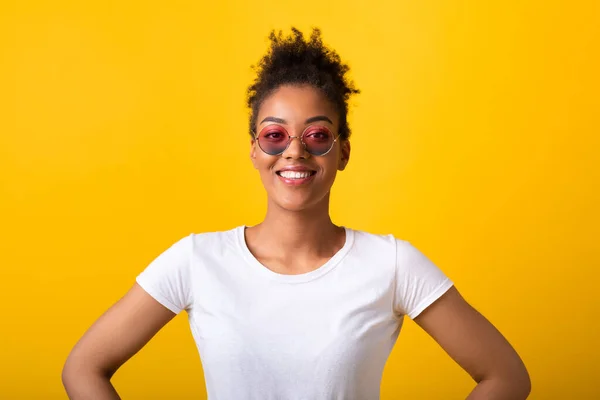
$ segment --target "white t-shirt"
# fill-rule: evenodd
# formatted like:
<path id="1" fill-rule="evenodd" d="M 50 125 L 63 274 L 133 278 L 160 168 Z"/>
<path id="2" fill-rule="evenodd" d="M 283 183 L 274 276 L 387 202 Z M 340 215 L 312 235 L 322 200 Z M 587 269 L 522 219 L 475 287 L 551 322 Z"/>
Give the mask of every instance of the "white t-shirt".
<path id="1" fill-rule="evenodd" d="M 191 328 L 202 362 L 209 400 L 281 400 L 378 399 L 384 366 L 400 331 L 404 315 L 414 318 L 450 288 L 454 284 L 436 266 L 407 241 L 397 239 L 390 235 L 377 235 L 346 228 L 346 243 L 330 260 L 316 270 L 298 275 L 278 274 L 261 265 L 248 249 L 244 237 L 244 225 L 228 231 L 194 234 L 181 239 L 160 255 L 137 277 L 137 283 L 160 303 L 175 313 L 187 310 Z"/>

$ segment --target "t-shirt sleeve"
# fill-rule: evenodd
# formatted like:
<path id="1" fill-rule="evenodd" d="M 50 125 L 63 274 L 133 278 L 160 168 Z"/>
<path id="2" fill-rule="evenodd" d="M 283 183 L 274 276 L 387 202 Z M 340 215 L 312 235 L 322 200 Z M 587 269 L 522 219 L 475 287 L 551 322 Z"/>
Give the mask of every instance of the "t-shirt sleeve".
<path id="1" fill-rule="evenodd" d="M 136 278 L 136 282 L 149 294 L 156 300 L 164 306 L 176 314 L 180 313 L 184 309 L 188 310 L 192 303 L 191 288 L 191 258 L 193 239 L 193 234 L 181 239 L 172 245 L 152 261 Z"/>
<path id="2" fill-rule="evenodd" d="M 453 286 L 453 282 L 431 261 L 408 241 L 396 239 L 396 272 L 394 312 L 399 317 L 405 315 L 413 319 L 417 316 L 440 297 L 449 289 Z"/>

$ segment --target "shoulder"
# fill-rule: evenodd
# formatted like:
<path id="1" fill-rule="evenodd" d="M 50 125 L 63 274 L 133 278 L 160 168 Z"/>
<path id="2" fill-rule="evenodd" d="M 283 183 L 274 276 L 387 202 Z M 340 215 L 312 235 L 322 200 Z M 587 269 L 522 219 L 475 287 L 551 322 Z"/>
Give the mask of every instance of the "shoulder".
<path id="1" fill-rule="evenodd" d="M 195 232 L 182 239 L 183 240 L 187 241 L 193 252 L 200 252 L 204 253 L 207 251 L 214 253 L 221 253 L 239 247 L 240 236 L 243 238 L 244 225 L 225 230 L 200 232 Z"/>
<path id="2" fill-rule="evenodd" d="M 351 232 L 353 237 L 352 250 L 352 254 L 363 262 L 366 262 L 370 265 L 385 265 L 386 267 L 393 267 L 396 263 L 397 243 L 398 239 L 392 234 L 367 232 L 362 230 L 356 230 L 352 229 Z"/>
<path id="3" fill-rule="evenodd" d="M 424 264 L 430 264 L 429 259 L 412 243 L 408 240 L 400 238 L 392 234 L 375 233 L 359 230 L 353 230 L 355 251 L 372 257 L 392 259 L 397 268 L 403 269 L 418 268 L 422 268 Z"/>
<path id="4" fill-rule="evenodd" d="M 214 231 L 194 232 L 191 233 L 187 236 L 194 242 L 219 242 L 233 240 L 240 232 L 244 228 L 243 224 L 242 226 L 237 226 L 231 229 Z"/>
<path id="5" fill-rule="evenodd" d="M 395 254 L 397 251 L 406 252 L 414 248 L 409 242 L 390 233 L 387 234 L 383 233 L 374 233 L 361 230 L 351 229 L 354 236 L 355 245 L 364 248 L 370 248 L 374 250 L 384 250 L 393 251 Z"/>

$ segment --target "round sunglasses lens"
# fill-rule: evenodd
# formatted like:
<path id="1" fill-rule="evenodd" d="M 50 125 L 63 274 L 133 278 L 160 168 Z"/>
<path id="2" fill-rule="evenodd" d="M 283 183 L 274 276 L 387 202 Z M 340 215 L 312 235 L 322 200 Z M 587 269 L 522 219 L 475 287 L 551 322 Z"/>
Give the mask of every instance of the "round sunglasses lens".
<path id="1" fill-rule="evenodd" d="M 306 145 L 306 148 L 309 153 L 315 155 L 322 155 L 328 152 L 332 147 L 334 142 L 334 138 L 332 133 L 325 127 L 318 126 L 316 127 L 309 127 L 305 132 L 303 136 L 303 140 Z"/>
<path id="2" fill-rule="evenodd" d="M 286 131 L 282 128 L 277 126 L 266 126 L 259 134 L 258 139 L 258 143 L 261 149 L 266 153 L 271 155 L 275 155 L 280 154 L 286 149 L 289 136 Z"/>

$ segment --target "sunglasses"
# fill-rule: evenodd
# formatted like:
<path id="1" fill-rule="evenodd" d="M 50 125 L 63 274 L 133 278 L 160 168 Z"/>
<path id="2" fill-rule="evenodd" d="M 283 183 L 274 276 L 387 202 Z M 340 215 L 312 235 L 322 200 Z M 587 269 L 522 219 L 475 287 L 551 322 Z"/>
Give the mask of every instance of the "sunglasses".
<path id="1" fill-rule="evenodd" d="M 299 137 L 290 135 L 285 128 L 279 125 L 272 124 L 265 127 L 254 137 L 261 150 L 267 154 L 272 155 L 281 155 L 289 146 L 293 138 L 298 138 L 301 142 L 308 153 L 315 156 L 324 156 L 332 149 L 339 136 L 335 137 L 327 127 L 316 125 L 308 126 Z"/>

